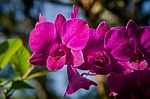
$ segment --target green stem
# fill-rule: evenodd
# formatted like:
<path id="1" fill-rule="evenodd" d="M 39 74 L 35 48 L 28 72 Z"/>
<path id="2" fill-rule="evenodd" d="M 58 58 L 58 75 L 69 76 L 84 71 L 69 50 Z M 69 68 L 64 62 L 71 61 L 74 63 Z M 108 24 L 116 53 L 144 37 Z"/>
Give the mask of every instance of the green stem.
<path id="1" fill-rule="evenodd" d="M 34 68 L 33 64 L 28 70 L 22 77 L 22 80 L 25 80 L 30 74 Z"/>
<path id="2" fill-rule="evenodd" d="M 0 89 L 2 93 L 3 97 L 3 99 L 10 99 L 11 95 L 15 92 L 13 91 L 9 96 L 8 93 L 12 90 L 10 90 L 6 92 L 4 91 L 3 86 L 9 83 L 11 83 L 9 82 L 13 80 L 9 80 L 7 81 L 1 85 L 0 84 Z M 21 80 L 25 80 L 30 74 L 33 70 L 34 68 L 34 66 L 31 66 L 27 71 L 22 77 Z"/>

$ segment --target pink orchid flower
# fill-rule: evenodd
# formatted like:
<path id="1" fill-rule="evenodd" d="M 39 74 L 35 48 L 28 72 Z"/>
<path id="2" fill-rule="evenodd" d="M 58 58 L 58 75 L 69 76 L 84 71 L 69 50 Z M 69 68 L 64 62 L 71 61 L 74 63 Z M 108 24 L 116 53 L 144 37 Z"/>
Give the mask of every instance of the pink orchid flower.
<path id="1" fill-rule="evenodd" d="M 90 73 L 95 74 L 102 74 L 106 75 L 112 72 L 123 72 L 124 68 L 119 65 L 112 55 L 111 52 L 115 50 L 110 51 L 106 51 L 109 50 L 104 46 L 104 42 L 106 39 L 104 38 L 108 36 L 105 35 L 110 32 L 110 29 L 108 25 L 104 22 L 103 22 L 100 24 L 99 25 L 95 31 L 95 29 L 91 29 L 90 31 L 90 35 L 89 40 L 86 46 L 83 51 L 84 56 L 85 58 L 85 62 L 80 66 L 77 68 L 84 70 L 90 70 Z M 115 43 L 114 45 L 112 41 L 112 46 L 115 45 Z"/>
<path id="2" fill-rule="evenodd" d="M 131 57 L 131 60 L 135 62 L 136 61 L 140 61 L 137 63 L 139 63 L 144 60 L 145 60 L 145 63 L 146 61 L 149 66 L 150 64 L 150 59 L 149 61 L 150 57 L 150 42 L 149 44 L 150 38 L 149 36 L 150 32 L 150 26 L 138 27 L 134 21 L 132 20 L 130 20 L 127 25 L 126 28 L 127 29 L 130 36 L 133 40 L 136 46 L 135 45 L 135 50 L 134 55 L 135 56 Z"/>
<path id="3" fill-rule="evenodd" d="M 44 16 L 40 16 L 39 18 L 39 22 L 36 24 L 35 28 L 31 31 L 29 39 L 29 44 L 32 51 L 34 52 L 30 58 L 29 61 L 31 64 L 39 66 L 48 66 L 46 67 L 50 70 L 57 70 L 61 69 L 64 65 L 65 64 L 73 64 L 74 66 L 78 66 L 82 64 L 84 61 L 82 50 L 86 45 L 87 41 L 88 43 L 89 35 L 89 27 L 87 23 L 84 20 L 76 18 L 70 19 L 66 21 L 65 17 L 61 14 L 58 14 L 54 22 L 55 23 L 50 22 L 46 22 Z"/>
<path id="4" fill-rule="evenodd" d="M 46 66 L 47 64 L 48 69 L 53 70 L 57 70 L 61 68 L 64 64 L 66 59 L 65 50 L 64 48 L 60 50 L 61 46 L 62 48 L 61 41 L 59 34 L 60 35 L 62 34 L 61 31 L 58 30 L 58 24 L 62 24 L 64 23 L 66 19 L 60 14 L 58 14 L 55 20 L 55 22 L 54 24 L 50 22 L 46 22 L 44 16 L 40 16 L 39 19 L 39 23 L 38 21 L 34 29 L 31 31 L 29 39 L 29 44 L 32 51 L 34 52 L 30 58 L 29 61 L 31 64 L 39 66 Z M 61 28 L 60 26 L 59 28 Z"/>

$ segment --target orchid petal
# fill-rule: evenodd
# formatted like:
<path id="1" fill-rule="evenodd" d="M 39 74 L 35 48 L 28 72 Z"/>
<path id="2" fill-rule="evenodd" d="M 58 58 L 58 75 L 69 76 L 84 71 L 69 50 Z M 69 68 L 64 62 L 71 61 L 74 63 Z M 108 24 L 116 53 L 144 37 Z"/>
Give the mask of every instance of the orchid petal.
<path id="1" fill-rule="evenodd" d="M 89 29 L 88 25 L 84 20 L 80 19 L 73 19 L 66 21 L 63 26 L 63 32 L 62 43 L 65 45 L 69 48 L 73 50 L 82 50 L 86 45 L 88 41 L 89 37 Z"/>
<path id="2" fill-rule="evenodd" d="M 37 22 L 35 26 L 36 26 L 41 23 L 45 22 L 45 16 L 42 16 L 40 13 L 39 15 L 39 22 Z"/>
<path id="3" fill-rule="evenodd" d="M 53 24 L 49 22 L 46 22 L 42 23 L 36 26 L 36 28 L 32 30 L 30 34 L 29 41 L 30 48 L 31 48 L 33 52 L 36 52 L 45 47 L 52 41 L 54 41 L 56 38 L 56 32 Z"/>
<path id="4" fill-rule="evenodd" d="M 135 71 L 131 73 L 126 75 L 117 73 L 114 73 L 109 76 L 108 77 L 107 81 L 108 85 L 110 88 L 112 90 L 117 93 L 119 92 L 120 93 L 126 92 L 133 88 L 133 89 L 137 87 L 140 82 L 138 81 L 141 81 L 142 74 L 141 76 L 142 71 Z"/>
<path id="5" fill-rule="evenodd" d="M 54 56 L 54 53 L 58 50 L 59 46 L 59 44 L 57 43 L 52 43 L 51 47 L 50 52 L 49 52 L 51 56 Z"/>
<path id="6" fill-rule="evenodd" d="M 63 33 L 62 34 L 63 30 L 62 32 L 63 25 L 66 20 L 64 16 L 62 14 L 58 14 L 55 20 L 54 24 L 56 28 L 57 32 L 60 37 L 62 37 Z"/>
<path id="7" fill-rule="evenodd" d="M 67 66 L 67 70 L 68 78 L 69 82 L 71 82 L 71 78 L 72 79 L 74 75 L 80 75 L 78 72 L 73 66 L 69 65 Z"/>
<path id="8" fill-rule="evenodd" d="M 137 37 L 141 38 L 139 39 L 137 40 L 140 41 L 140 46 L 142 51 L 143 51 L 145 59 L 147 60 L 148 64 L 150 64 L 150 36 L 149 38 L 150 30 L 150 26 L 144 26 L 146 27 L 139 28 L 139 31 L 138 29 L 140 36 L 138 34 Z M 139 46 L 139 41 L 138 44 Z"/>
<path id="9" fill-rule="evenodd" d="M 41 23 L 45 22 L 45 16 L 42 16 L 40 13 L 39 18 L 39 22 Z"/>
<path id="10" fill-rule="evenodd" d="M 141 39 L 141 43 L 146 51 L 150 53 L 150 35 L 149 37 L 150 31 L 150 26 L 148 26 L 146 27 L 140 28 L 139 31 L 140 31 L 142 35 Z"/>
<path id="11" fill-rule="evenodd" d="M 108 30 L 110 29 L 106 22 L 101 22 L 98 26 L 96 30 L 96 31 L 99 35 L 99 39 L 104 40 L 105 35 Z"/>
<path id="12" fill-rule="evenodd" d="M 104 50 L 104 37 L 106 33 L 109 29 L 108 25 L 104 22 L 103 22 L 100 24 L 99 25 L 96 30 L 95 30 L 91 28 L 90 31 L 89 40 L 85 48 L 86 52 L 91 53 L 89 54 L 95 53 L 101 50 Z"/>
<path id="13" fill-rule="evenodd" d="M 119 42 L 121 43 L 119 44 L 118 45 L 116 48 L 112 49 L 111 53 L 115 59 L 123 61 L 127 61 L 130 60 L 134 53 L 135 45 L 134 47 L 134 42 L 132 40 L 128 40 L 128 41 Z"/>
<path id="14" fill-rule="evenodd" d="M 83 70 L 90 70 L 93 64 L 93 56 L 91 55 L 85 55 L 84 58 L 85 62 L 84 62 L 79 66 L 76 68 Z"/>
<path id="15" fill-rule="evenodd" d="M 110 30 L 106 33 L 105 37 L 104 44 L 105 49 L 110 50 L 114 49 L 116 47 L 120 44 L 125 41 L 128 41 L 129 39 L 129 37 L 127 33 L 129 32 L 125 29 L 123 28 L 121 29 L 115 28 Z"/>
<path id="16" fill-rule="evenodd" d="M 71 52 L 73 56 L 74 66 L 76 67 L 81 65 L 84 61 L 84 57 L 82 51 L 79 51 L 71 50 Z"/>
<path id="17" fill-rule="evenodd" d="M 124 86 L 126 82 L 125 77 L 124 75 L 115 73 L 110 75 L 109 74 L 107 81 L 108 85 L 110 88 L 112 90 L 117 93 L 121 91 L 123 89 L 124 89 L 125 86 Z"/>
<path id="18" fill-rule="evenodd" d="M 73 6 L 73 10 L 70 15 L 71 18 L 76 18 L 78 14 L 79 10 L 78 6 L 74 5 Z"/>
<path id="19" fill-rule="evenodd" d="M 34 52 L 30 58 L 29 61 L 31 64 L 38 66 L 46 66 L 47 56 L 48 58 L 48 52 L 46 51 L 40 51 L 38 52 Z"/>
<path id="20" fill-rule="evenodd" d="M 91 85 L 96 85 L 94 86 L 98 85 L 96 83 L 81 76 L 79 74 L 75 69 L 74 67 L 74 70 L 72 66 L 69 66 L 67 67 L 68 75 L 72 75 L 68 77 L 70 78 L 67 79 L 69 79 L 69 83 L 65 93 L 64 96 L 66 96 L 66 94 L 72 94 L 81 88 L 88 90 Z M 72 72 L 74 73 L 71 73 Z"/>
<path id="21" fill-rule="evenodd" d="M 150 70 L 146 69 L 143 71 L 142 80 L 141 79 L 142 83 L 145 83 L 143 84 L 150 87 L 150 78 L 149 80 L 150 74 Z"/>
<path id="22" fill-rule="evenodd" d="M 130 36 L 136 35 L 134 34 L 138 32 L 135 31 L 137 30 L 137 26 L 135 22 L 133 20 L 129 20 L 127 24 L 126 29 L 127 29 Z"/>
<path id="23" fill-rule="evenodd" d="M 91 29 L 90 30 L 90 34 L 88 42 L 85 48 L 84 47 L 84 52 L 85 50 L 86 54 L 91 54 L 89 55 L 97 53 L 99 51 L 104 49 L 104 45 L 102 40 L 99 39 L 99 36 L 97 32 L 95 31 L 97 30 Z"/>
<path id="24" fill-rule="evenodd" d="M 123 62 L 118 63 L 117 59 L 116 61 L 111 62 L 112 72 L 119 73 L 124 73 L 125 69 L 126 70 L 121 64 Z M 126 65 L 125 64 L 125 66 L 126 66 Z"/>
<path id="25" fill-rule="evenodd" d="M 47 66 L 48 70 L 58 70 L 62 68 L 63 68 L 63 67 L 65 64 L 66 59 L 66 55 L 63 56 L 57 60 L 55 57 L 49 56 L 47 60 Z"/>

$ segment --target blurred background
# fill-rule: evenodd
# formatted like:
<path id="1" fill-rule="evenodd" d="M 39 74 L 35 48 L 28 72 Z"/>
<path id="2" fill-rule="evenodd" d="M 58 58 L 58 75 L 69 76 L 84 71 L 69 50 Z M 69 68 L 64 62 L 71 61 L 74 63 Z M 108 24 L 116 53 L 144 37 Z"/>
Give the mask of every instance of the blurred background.
<path id="1" fill-rule="evenodd" d="M 125 26 L 127 22 L 131 19 L 135 21 L 138 25 L 138 26 L 149 25 L 150 25 L 150 0 L 0 0 L 0 43 L 9 38 L 20 38 L 22 39 L 24 44 L 28 49 L 30 52 L 30 49 L 28 45 L 28 39 L 30 32 L 34 27 L 35 24 L 38 20 L 39 13 L 40 13 L 45 16 L 47 21 L 49 21 L 53 22 L 57 13 L 61 13 L 67 18 L 69 18 L 71 10 L 72 10 L 72 5 L 75 4 L 79 6 L 80 8 L 79 14 L 79 18 L 84 18 L 88 22 L 91 27 L 96 28 L 98 24 L 102 21 L 106 21 L 110 26 L 110 27 L 118 25 L 123 26 Z M 63 68 L 63 69 L 57 72 L 49 72 L 46 76 L 31 80 L 29 82 L 35 89 L 18 90 L 14 92 L 13 96 L 11 97 L 14 99 L 85 99 L 111 99 L 111 97 L 108 97 L 109 89 L 108 89 L 106 84 L 105 77 L 103 76 L 96 76 L 96 78 L 91 77 L 90 79 L 94 80 L 98 83 L 98 87 L 91 86 L 89 91 L 83 90 L 82 89 L 78 91 L 74 94 L 63 97 L 63 95 L 67 86 L 67 81 L 66 68 Z M 6 74 L 7 77 L 11 75 L 12 77 L 11 73 L 12 69 L 7 67 L 5 71 L 9 72 L 10 74 Z M 37 67 L 34 69 L 39 70 L 44 69 L 46 68 Z M 0 74 L 5 72 L 0 71 Z"/>

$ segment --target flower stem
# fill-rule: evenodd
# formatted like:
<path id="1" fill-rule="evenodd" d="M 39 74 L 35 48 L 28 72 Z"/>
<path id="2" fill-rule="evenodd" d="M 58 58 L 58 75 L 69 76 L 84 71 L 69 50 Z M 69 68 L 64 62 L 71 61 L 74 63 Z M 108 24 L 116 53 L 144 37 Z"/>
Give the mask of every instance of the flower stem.
<path id="1" fill-rule="evenodd" d="M 27 78 L 34 68 L 33 64 L 28 70 L 22 77 L 22 80 L 25 80 Z"/>

